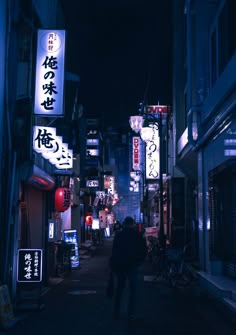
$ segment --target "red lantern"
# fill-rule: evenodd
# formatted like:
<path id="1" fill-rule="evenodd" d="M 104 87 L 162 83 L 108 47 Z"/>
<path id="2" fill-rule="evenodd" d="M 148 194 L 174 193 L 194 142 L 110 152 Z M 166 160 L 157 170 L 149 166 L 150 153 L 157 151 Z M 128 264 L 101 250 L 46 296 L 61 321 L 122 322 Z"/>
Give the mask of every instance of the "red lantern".
<path id="1" fill-rule="evenodd" d="M 55 206 L 56 210 L 60 212 L 64 212 L 66 210 L 70 207 L 71 193 L 69 188 L 62 187 L 64 188 L 60 188 L 56 189 L 55 196 Z"/>
<path id="2" fill-rule="evenodd" d="M 85 220 L 87 226 L 92 226 L 93 221 L 93 217 L 92 214 L 88 213 L 87 212 L 88 216 L 87 214 Z"/>

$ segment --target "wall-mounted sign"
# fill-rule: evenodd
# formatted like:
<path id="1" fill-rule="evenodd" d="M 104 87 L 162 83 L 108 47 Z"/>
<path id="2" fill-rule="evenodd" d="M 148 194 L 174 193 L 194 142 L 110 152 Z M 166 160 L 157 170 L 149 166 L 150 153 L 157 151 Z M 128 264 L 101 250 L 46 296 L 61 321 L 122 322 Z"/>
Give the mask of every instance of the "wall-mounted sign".
<path id="1" fill-rule="evenodd" d="M 103 200 L 105 197 L 105 191 L 96 191 L 96 196 L 101 200 Z"/>
<path id="2" fill-rule="evenodd" d="M 56 219 L 49 219 L 48 222 L 48 241 L 56 241 L 60 239 L 61 237 L 61 224 L 60 220 Z"/>
<path id="3" fill-rule="evenodd" d="M 63 102 L 64 98 L 64 65 L 65 43 L 65 30 L 38 30 L 37 50 L 36 71 L 35 97 L 34 110 L 34 114 L 47 116 L 48 117 L 63 116 L 64 110 L 64 106 Z"/>
<path id="4" fill-rule="evenodd" d="M 48 239 L 50 240 L 54 240 L 55 238 L 55 222 L 56 221 L 50 220 L 48 224 Z"/>
<path id="5" fill-rule="evenodd" d="M 19 249 L 18 252 L 17 273 L 17 281 L 20 282 L 41 282 L 42 280 L 42 249 Z"/>
<path id="6" fill-rule="evenodd" d="M 140 170 L 140 138 L 135 136 L 134 138 L 133 136 L 132 150 L 133 154 L 132 161 L 133 170 Z"/>
<path id="7" fill-rule="evenodd" d="M 34 126 L 33 129 L 33 148 L 36 152 L 41 153 L 45 152 L 52 153 L 57 152 L 58 150 L 58 144 L 56 140 L 56 128 L 52 127 Z"/>
<path id="8" fill-rule="evenodd" d="M 98 146 L 99 142 L 99 139 L 95 138 L 88 138 L 86 141 L 87 145 L 90 146 Z"/>
<path id="9" fill-rule="evenodd" d="M 153 123 L 152 128 L 153 132 L 152 139 L 147 143 L 146 148 L 146 179 L 158 179 L 159 177 L 159 158 L 160 160 L 159 153 L 159 148 L 160 144 L 158 130 L 157 128 Z"/>
<path id="10" fill-rule="evenodd" d="M 163 119 L 164 118 L 167 116 L 168 110 L 168 106 L 164 105 L 149 105 L 145 106 L 145 113 L 148 114 L 153 114 L 158 116 L 158 115 L 162 114 Z"/>
<path id="11" fill-rule="evenodd" d="M 108 177 L 110 178 L 110 184 L 108 190 L 108 194 L 112 196 L 114 195 L 115 191 L 115 177 L 113 176 Z"/>
<path id="12" fill-rule="evenodd" d="M 95 156 L 99 156 L 99 150 L 97 149 L 86 149 L 86 156 L 88 157 Z"/>
<path id="13" fill-rule="evenodd" d="M 100 226 L 99 218 L 94 218 L 92 224 L 92 228 L 93 230 L 97 230 L 101 227 Z"/>
<path id="14" fill-rule="evenodd" d="M 107 224 L 107 218 L 106 211 L 104 210 L 100 210 L 99 213 L 99 219 L 100 227 L 102 228 L 106 228 Z"/>
<path id="15" fill-rule="evenodd" d="M 87 180 L 86 183 L 86 187 L 99 187 L 99 181 L 97 180 Z"/>
<path id="16" fill-rule="evenodd" d="M 73 166 L 73 151 L 68 148 L 68 144 L 63 142 L 62 137 L 56 135 L 56 128 L 51 127 L 37 126 L 33 126 L 33 149 L 37 152 L 41 154 L 45 159 L 49 159 L 50 163 L 56 166 L 57 169 L 71 169 Z"/>
<path id="17" fill-rule="evenodd" d="M 110 186 L 110 176 L 104 176 L 104 189 L 108 189 Z"/>

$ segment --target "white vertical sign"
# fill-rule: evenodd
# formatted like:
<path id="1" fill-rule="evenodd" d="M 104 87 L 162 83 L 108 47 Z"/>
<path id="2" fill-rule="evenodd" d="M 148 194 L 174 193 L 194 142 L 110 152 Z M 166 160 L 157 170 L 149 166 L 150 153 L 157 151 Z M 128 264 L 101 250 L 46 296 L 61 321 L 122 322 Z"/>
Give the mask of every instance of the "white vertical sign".
<path id="1" fill-rule="evenodd" d="M 64 110 L 64 66 L 65 44 L 65 30 L 38 30 L 37 52 L 36 69 L 35 97 L 34 110 L 34 114 L 40 115 L 44 115 L 48 117 L 63 116 Z"/>
<path id="2" fill-rule="evenodd" d="M 153 133 L 152 138 L 148 143 L 147 141 L 146 150 L 146 179 L 160 179 L 159 166 L 160 153 L 159 151 L 160 147 L 160 143 L 158 129 L 153 123 L 152 127 Z"/>

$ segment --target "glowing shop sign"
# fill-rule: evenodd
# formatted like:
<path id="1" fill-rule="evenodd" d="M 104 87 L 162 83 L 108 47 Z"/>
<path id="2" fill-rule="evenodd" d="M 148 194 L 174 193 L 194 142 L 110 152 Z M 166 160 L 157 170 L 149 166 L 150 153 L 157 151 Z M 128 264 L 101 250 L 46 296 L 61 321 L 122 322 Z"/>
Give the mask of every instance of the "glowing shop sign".
<path id="1" fill-rule="evenodd" d="M 153 123 L 152 128 L 153 132 L 152 139 L 147 143 L 146 150 L 146 179 L 158 179 L 159 177 L 159 161 L 160 157 L 159 156 L 159 149 L 160 143 L 159 139 L 158 130 L 157 128 Z"/>
<path id="2" fill-rule="evenodd" d="M 41 282 L 42 280 L 42 249 L 19 249 L 18 252 L 17 273 L 17 281 L 20 282 Z"/>
<path id="3" fill-rule="evenodd" d="M 55 165 L 57 169 L 71 169 L 73 166 L 73 151 L 68 148 L 68 144 L 63 142 L 61 136 L 56 136 L 56 128 L 47 127 L 39 126 L 34 126 L 33 133 L 33 149 L 37 152 L 41 154 L 44 158 L 49 160 L 51 164 Z"/>
<path id="4" fill-rule="evenodd" d="M 133 167 L 133 170 L 140 170 L 140 138 L 138 137 L 133 137 L 133 165 L 132 163 Z"/>
<path id="5" fill-rule="evenodd" d="M 35 97 L 34 110 L 34 114 L 48 116 L 46 117 L 63 116 L 64 110 L 63 106 L 64 92 L 64 65 L 65 43 L 65 30 L 38 30 L 37 50 L 36 71 Z"/>

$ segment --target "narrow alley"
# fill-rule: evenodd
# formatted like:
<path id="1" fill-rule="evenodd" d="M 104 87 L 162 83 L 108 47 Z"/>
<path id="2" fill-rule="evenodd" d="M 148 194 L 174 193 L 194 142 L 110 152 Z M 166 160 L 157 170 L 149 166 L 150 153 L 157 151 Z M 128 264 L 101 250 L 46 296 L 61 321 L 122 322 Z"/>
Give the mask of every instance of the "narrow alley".
<path id="1" fill-rule="evenodd" d="M 199 289 L 195 288 L 190 292 L 177 292 L 163 284 L 159 284 L 144 280 L 145 276 L 151 275 L 149 263 L 145 263 L 140 272 L 137 321 L 130 325 L 125 316 L 125 303 L 123 310 L 123 316 L 121 320 L 112 320 L 112 301 L 105 296 L 107 280 L 109 275 L 108 261 L 112 244 L 112 237 L 105 240 L 103 245 L 98 247 L 94 255 L 81 261 L 81 266 L 80 270 L 74 270 L 62 281 L 56 285 L 51 286 L 43 296 L 42 301 L 45 307 L 41 310 L 17 311 L 15 315 L 21 319 L 15 326 L 5 332 L 9 335 L 20 335 L 27 334 L 31 335 L 68 334 L 84 334 L 88 335 L 96 333 L 113 335 L 124 334 L 152 334 L 195 335 L 199 334 L 204 335 L 231 335 L 235 334 L 235 325 L 218 309 L 214 303 L 202 295 Z"/>

